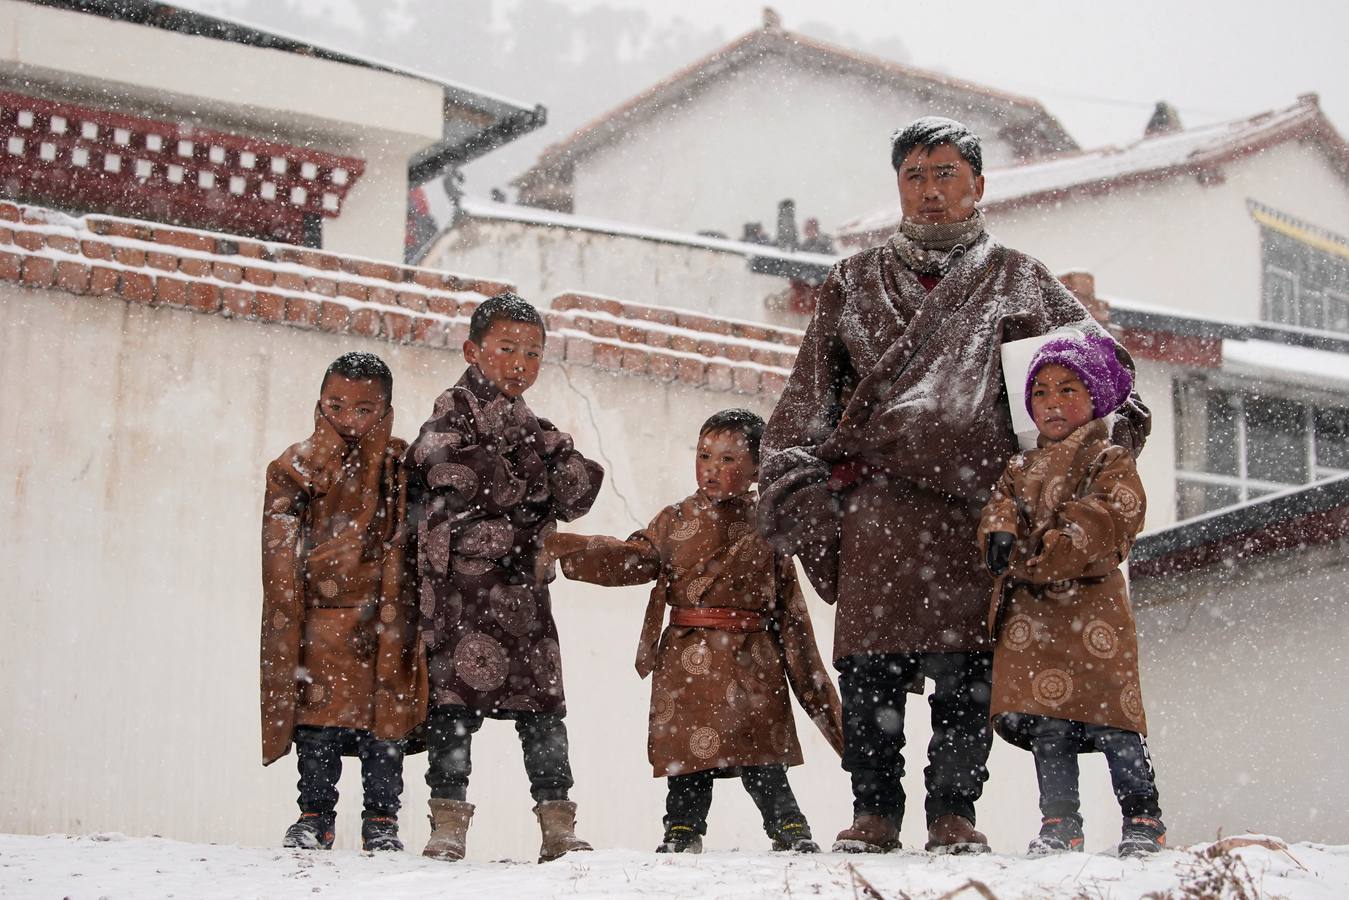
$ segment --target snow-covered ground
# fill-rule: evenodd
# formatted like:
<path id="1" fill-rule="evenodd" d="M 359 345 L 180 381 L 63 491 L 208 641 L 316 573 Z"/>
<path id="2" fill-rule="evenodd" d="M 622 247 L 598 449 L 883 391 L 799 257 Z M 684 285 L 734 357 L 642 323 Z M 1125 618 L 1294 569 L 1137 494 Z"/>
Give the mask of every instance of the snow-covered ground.
<path id="1" fill-rule="evenodd" d="M 412 853 L 371 856 L 351 851 L 303 851 L 198 844 L 107 834 L 80 837 L 0 835 L 0 896 L 55 898 L 269 898 L 376 898 L 394 900 L 435 897 L 540 898 L 564 897 L 709 898 L 929 898 L 1080 898 L 1086 900 L 1135 898 L 1262 897 L 1339 900 L 1349 895 L 1349 847 L 1299 843 L 1285 849 L 1254 845 L 1206 856 L 1213 845 L 1201 845 L 1143 860 L 1121 860 L 1105 854 L 1073 854 L 1036 860 L 1011 856 L 943 857 L 905 850 L 881 857 L 826 854 L 811 856 L 757 852 L 710 852 L 701 856 L 665 856 L 628 850 L 606 850 L 573 856 L 541 866 L 529 861 L 448 864 L 425 860 Z M 1222 890 L 1238 878 L 1246 894 Z"/>

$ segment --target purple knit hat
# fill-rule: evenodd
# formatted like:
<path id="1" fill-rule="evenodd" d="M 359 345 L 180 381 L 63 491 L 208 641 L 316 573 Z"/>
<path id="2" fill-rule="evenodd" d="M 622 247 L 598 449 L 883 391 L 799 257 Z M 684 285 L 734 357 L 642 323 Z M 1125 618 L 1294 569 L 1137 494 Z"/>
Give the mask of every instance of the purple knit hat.
<path id="1" fill-rule="evenodd" d="M 1129 369 L 1120 363 L 1116 355 L 1117 343 L 1106 335 L 1076 333 L 1053 338 L 1040 347 L 1033 358 L 1027 373 L 1024 398 L 1027 412 L 1031 413 L 1032 388 L 1035 376 L 1042 367 L 1049 364 L 1058 364 L 1072 371 L 1080 378 L 1093 400 L 1093 410 L 1095 418 L 1104 418 L 1124 403 L 1133 387 L 1133 376 Z"/>

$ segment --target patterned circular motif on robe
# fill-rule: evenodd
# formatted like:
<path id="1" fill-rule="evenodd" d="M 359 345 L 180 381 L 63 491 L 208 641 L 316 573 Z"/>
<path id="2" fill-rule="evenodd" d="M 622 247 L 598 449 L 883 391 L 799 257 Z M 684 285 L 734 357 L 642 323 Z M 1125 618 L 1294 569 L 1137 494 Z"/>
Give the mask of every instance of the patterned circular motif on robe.
<path id="1" fill-rule="evenodd" d="M 515 534 L 514 529 L 504 517 L 497 517 L 473 523 L 463 530 L 455 543 L 455 552 L 466 556 L 489 559 L 497 559 L 506 555 L 512 550 Z"/>
<path id="2" fill-rule="evenodd" d="M 1060 669 L 1046 669 L 1036 674 L 1031 685 L 1032 693 L 1036 701 L 1052 708 L 1057 708 L 1070 699 L 1074 691 L 1074 685 L 1071 676 L 1067 671 Z"/>
<path id="3" fill-rule="evenodd" d="M 307 703 L 322 703 L 326 699 L 327 693 L 326 685 L 319 683 L 309 683 L 305 689 L 305 698 Z"/>
<path id="4" fill-rule="evenodd" d="M 493 615 L 504 630 L 517 638 L 526 635 L 535 623 L 537 604 L 529 587 L 525 585 L 494 585 L 489 592 L 489 602 Z"/>
<path id="5" fill-rule="evenodd" d="M 1133 518 L 1139 514 L 1142 505 L 1139 496 L 1132 490 L 1123 484 L 1116 484 L 1112 489 L 1110 495 L 1111 501 L 1123 516 Z"/>
<path id="6" fill-rule="evenodd" d="M 719 734 L 711 727 L 701 726 L 693 730 L 689 740 L 689 747 L 692 753 L 700 759 L 709 759 L 718 751 L 721 741 Z"/>
<path id="7" fill-rule="evenodd" d="M 748 705 L 749 696 L 747 690 L 733 679 L 728 681 L 725 693 L 725 698 L 728 705 L 735 709 L 742 709 Z"/>
<path id="8" fill-rule="evenodd" d="M 1078 524 L 1074 522 L 1068 522 L 1063 527 L 1062 532 L 1068 539 L 1071 545 L 1076 549 L 1080 551 L 1084 551 L 1088 548 L 1089 539 L 1084 529 Z"/>
<path id="9" fill-rule="evenodd" d="M 540 704 L 532 698 L 522 695 L 517 695 L 508 698 L 497 704 L 497 708 L 501 710 L 521 712 L 539 712 L 541 708 Z"/>
<path id="10" fill-rule="evenodd" d="M 1144 712 L 1140 689 L 1135 685 L 1131 684 L 1124 687 L 1121 692 L 1119 700 L 1122 711 L 1132 722 L 1142 722 Z"/>
<path id="11" fill-rule="evenodd" d="M 673 699 L 670 693 L 666 691 L 655 691 L 651 703 L 651 720 L 653 724 L 662 725 L 668 723 L 673 717 L 675 712 Z"/>
<path id="12" fill-rule="evenodd" d="M 432 466 L 427 475 L 427 483 L 433 489 L 449 489 L 466 501 L 476 495 L 479 483 L 477 474 L 468 466 L 452 463 L 441 463 Z"/>
<path id="13" fill-rule="evenodd" d="M 1111 659 L 1117 655 L 1119 642 L 1114 628 L 1104 621 L 1099 619 L 1093 619 L 1084 627 L 1082 635 L 1084 646 L 1094 656 L 1101 659 Z"/>
<path id="14" fill-rule="evenodd" d="M 578 453 L 570 453 L 555 467 L 553 483 L 558 498 L 565 504 L 575 503 L 590 490 L 591 480 L 583 459 Z"/>
<path id="15" fill-rule="evenodd" d="M 1044 586 L 1044 592 L 1045 596 L 1051 599 L 1058 600 L 1067 600 L 1071 599 L 1076 595 L 1077 591 L 1075 582 L 1068 580 L 1050 582 Z"/>
<path id="16" fill-rule="evenodd" d="M 436 705 L 449 705 L 462 706 L 467 705 L 464 699 L 457 693 L 449 689 L 437 688 L 434 691 L 434 701 Z"/>
<path id="17" fill-rule="evenodd" d="M 435 581 L 428 577 L 422 577 L 419 595 L 419 609 L 422 616 L 429 619 L 435 615 L 437 602 Z"/>
<path id="18" fill-rule="evenodd" d="M 476 691 L 485 692 L 495 690 L 504 684 L 509 671 L 509 662 L 504 649 L 499 642 L 485 634 L 474 632 L 465 636 L 454 649 L 453 660 L 459 679 Z"/>
<path id="19" fill-rule="evenodd" d="M 499 460 L 493 469 L 491 491 L 493 501 L 500 507 L 507 507 L 516 505 L 523 499 L 528 486 L 526 481 L 516 476 L 510 469 L 504 460 Z"/>
<path id="20" fill-rule="evenodd" d="M 322 580 L 317 586 L 318 593 L 325 598 L 331 599 L 337 596 L 339 589 L 337 583 L 332 580 Z"/>
<path id="21" fill-rule="evenodd" d="M 462 442 L 462 436 L 457 432 L 431 432 L 421 437 L 417 444 L 417 448 L 414 454 L 414 460 L 417 465 L 424 465 L 429 455 L 446 448 L 458 448 Z"/>
<path id="22" fill-rule="evenodd" d="M 551 693 L 560 692 L 562 675 L 560 648 L 557 642 L 549 637 L 537 642 L 531 662 L 532 671 L 537 684 Z"/>
<path id="23" fill-rule="evenodd" d="M 280 610 L 276 610 L 272 619 L 272 624 L 275 629 L 280 629 L 286 626 L 288 622 L 288 618 L 284 612 Z"/>
<path id="24" fill-rule="evenodd" d="M 787 722 L 777 722 L 770 728 L 770 737 L 772 742 L 773 750 L 778 753 L 785 754 L 791 749 L 790 740 L 791 732 Z"/>
<path id="25" fill-rule="evenodd" d="M 391 624 L 398 618 L 398 611 L 397 606 L 393 603 L 384 603 L 380 610 L 380 620 L 386 624 Z"/>
<path id="26" fill-rule="evenodd" d="M 705 644 L 699 643 L 688 647 L 681 653 L 681 664 L 685 671 L 693 675 L 707 675 L 711 670 L 710 661 L 708 649 Z"/>
<path id="27" fill-rule="evenodd" d="M 714 578 L 709 576 L 699 577 L 700 578 L 691 579 L 686 590 L 686 597 L 692 603 L 697 603 L 713 582 Z"/>
<path id="28" fill-rule="evenodd" d="M 773 670 L 779 665 L 780 659 L 775 642 L 765 633 L 758 633 L 751 640 L 751 654 L 754 660 L 761 670 Z M 761 671 L 761 675 L 768 674 Z"/>
<path id="29" fill-rule="evenodd" d="M 737 522 L 729 525 L 727 529 L 728 543 L 734 543 L 739 541 L 750 534 L 752 530 L 749 524 L 744 522 Z"/>
<path id="30" fill-rule="evenodd" d="M 467 576 L 482 576 L 492 571 L 496 565 L 494 561 L 490 559 L 473 558 L 455 555 L 452 560 L 452 566 L 455 573 Z"/>
<path id="31" fill-rule="evenodd" d="M 1014 651 L 1022 651 L 1028 648 L 1034 640 L 1034 622 L 1027 614 L 1022 613 L 1012 616 L 1003 626 L 1003 640 L 1006 647 Z"/>
<path id="32" fill-rule="evenodd" d="M 273 500 L 270 507 L 273 512 L 283 513 L 289 510 L 291 505 L 291 499 L 284 497 L 278 497 Z"/>
<path id="33" fill-rule="evenodd" d="M 421 542 L 421 551 L 437 573 L 445 574 L 450 566 L 450 552 L 451 530 L 450 523 L 444 522 L 432 529 L 423 536 Z"/>
<path id="34" fill-rule="evenodd" d="M 670 540 L 681 542 L 689 540 L 697 534 L 700 528 L 700 521 L 696 516 L 691 518 L 680 520 L 670 529 L 669 536 Z"/>
<path id="35" fill-rule="evenodd" d="M 486 433 L 491 434 L 498 432 L 505 426 L 510 409 L 510 402 L 502 395 L 477 408 L 475 417 L 480 430 Z"/>
<path id="36" fill-rule="evenodd" d="M 1058 476 L 1047 481 L 1042 488 L 1040 506 L 1043 510 L 1046 506 L 1057 508 L 1067 497 L 1069 490 L 1066 477 Z"/>

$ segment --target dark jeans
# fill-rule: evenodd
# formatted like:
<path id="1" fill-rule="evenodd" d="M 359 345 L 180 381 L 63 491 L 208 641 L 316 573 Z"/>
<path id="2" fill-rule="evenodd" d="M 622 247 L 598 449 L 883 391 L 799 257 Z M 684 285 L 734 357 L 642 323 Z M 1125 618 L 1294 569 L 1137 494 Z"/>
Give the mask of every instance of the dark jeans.
<path id="1" fill-rule="evenodd" d="M 396 816 L 401 804 L 404 752 L 402 742 L 377 740 L 368 730 L 300 725 L 295 728 L 294 735 L 299 773 L 298 804 L 302 812 L 328 814 L 334 812 L 338 799 L 337 785 L 342 771 L 342 756 L 354 754 L 361 761 L 365 816 Z"/>
<path id="2" fill-rule="evenodd" d="M 1041 716 L 1022 717 L 1021 727 L 1030 735 L 1040 792 L 1040 809 L 1044 817 L 1070 816 L 1081 819 L 1079 808 L 1079 773 L 1078 754 L 1085 747 L 1093 747 L 1105 756 L 1115 794 L 1124 817 L 1143 816 L 1161 818 L 1154 773 L 1145 739 L 1138 733 L 1111 727 Z"/>
<path id="3" fill-rule="evenodd" d="M 909 685 L 929 677 L 936 683 L 930 699 L 933 736 L 928 747 L 929 764 L 924 770 L 926 790 L 925 816 L 929 825 L 944 815 L 957 814 L 975 822 L 975 804 L 988 777 L 986 764 L 993 740 L 989 720 L 992 654 L 988 652 L 956 653 L 873 654 L 844 657 L 836 663 L 842 704 L 845 747 L 841 766 L 851 774 L 855 814 L 885 815 L 900 825 L 905 809 L 905 794 L 902 786 L 905 708 Z"/>
<path id="4" fill-rule="evenodd" d="M 426 780 L 433 798 L 465 801 L 471 770 L 471 738 L 482 726 L 484 715 L 465 706 L 443 706 L 431 707 L 425 727 L 428 761 Z M 521 742 L 526 772 L 530 783 L 531 795 L 536 802 L 566 800 L 574 782 L 569 762 L 569 746 L 565 723 L 560 715 L 522 712 L 514 715 L 515 726 Z"/>
<path id="5" fill-rule="evenodd" d="M 743 785 L 761 813 L 765 831 L 775 839 L 783 824 L 806 823 L 787 778 L 787 767 L 782 765 L 740 766 L 740 776 Z M 668 777 L 667 814 L 663 821 L 667 829 L 673 825 L 683 825 L 693 829 L 700 835 L 706 834 L 708 814 L 712 800 L 714 781 L 722 771 L 715 769 Z"/>

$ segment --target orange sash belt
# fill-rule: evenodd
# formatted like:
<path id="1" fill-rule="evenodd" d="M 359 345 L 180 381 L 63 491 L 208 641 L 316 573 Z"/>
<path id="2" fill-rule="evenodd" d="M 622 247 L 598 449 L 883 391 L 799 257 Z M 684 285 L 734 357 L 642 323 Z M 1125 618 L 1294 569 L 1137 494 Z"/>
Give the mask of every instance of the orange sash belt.
<path id="1" fill-rule="evenodd" d="M 671 626 L 715 629 L 735 633 L 748 633 L 768 630 L 768 618 L 760 613 L 744 609 L 710 607 L 706 608 L 691 608 L 675 607 L 671 609 L 670 622 Z"/>

